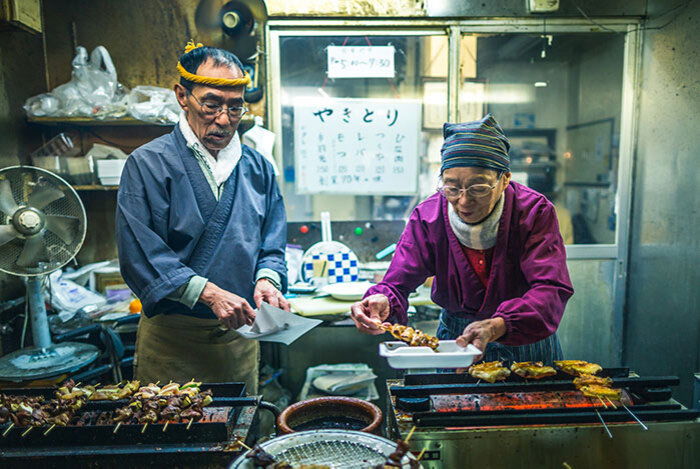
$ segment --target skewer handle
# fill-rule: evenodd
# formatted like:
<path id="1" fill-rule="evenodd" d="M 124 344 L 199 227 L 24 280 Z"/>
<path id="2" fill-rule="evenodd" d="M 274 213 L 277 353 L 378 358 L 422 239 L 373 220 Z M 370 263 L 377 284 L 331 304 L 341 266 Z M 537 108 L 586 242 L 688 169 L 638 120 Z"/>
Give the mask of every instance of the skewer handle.
<path id="1" fill-rule="evenodd" d="M 55 428 L 56 424 L 52 424 L 43 434 L 45 436 L 46 436 Z"/>
<path id="2" fill-rule="evenodd" d="M 404 441 L 406 442 L 404 443 L 408 443 L 413 434 L 416 429 L 416 428 L 415 424 L 412 428 Z"/>
<path id="3" fill-rule="evenodd" d="M 597 409 L 594 409 L 595 412 L 602 424 L 609 437 L 610 437 L 612 440 L 613 436 L 605 422 L 600 414 Z"/>
<path id="4" fill-rule="evenodd" d="M 2 433 L 2 436 L 5 437 L 15 425 L 14 423 L 15 422 L 11 423 L 9 427 Z"/>
<path id="5" fill-rule="evenodd" d="M 632 411 L 623 403 L 621 403 L 622 405 L 625 409 L 641 426 L 644 430 L 648 430 L 648 428 Z"/>

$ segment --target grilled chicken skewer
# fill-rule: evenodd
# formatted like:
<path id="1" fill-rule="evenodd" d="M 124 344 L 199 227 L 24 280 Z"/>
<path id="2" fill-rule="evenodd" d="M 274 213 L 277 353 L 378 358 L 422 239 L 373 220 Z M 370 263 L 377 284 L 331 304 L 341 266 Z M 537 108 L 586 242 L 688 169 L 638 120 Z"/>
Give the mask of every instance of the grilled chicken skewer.
<path id="1" fill-rule="evenodd" d="M 418 329 L 413 329 L 412 327 L 395 324 L 388 326 L 380 325 L 379 327 L 386 332 L 388 332 L 394 337 L 412 346 L 426 346 L 436 351 L 439 346 L 439 338 L 426 334 Z"/>
<path id="2" fill-rule="evenodd" d="M 492 362 L 483 362 L 470 366 L 468 370 L 471 376 L 478 379 L 482 379 L 490 383 L 494 383 L 495 381 L 504 380 L 512 373 L 504 366 L 502 361 L 494 361 Z"/>

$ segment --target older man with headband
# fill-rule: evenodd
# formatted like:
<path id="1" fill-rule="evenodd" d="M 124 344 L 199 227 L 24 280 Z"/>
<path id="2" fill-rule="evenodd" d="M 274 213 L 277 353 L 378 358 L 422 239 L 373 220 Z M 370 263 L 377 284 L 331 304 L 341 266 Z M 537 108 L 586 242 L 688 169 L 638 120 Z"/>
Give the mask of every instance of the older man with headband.
<path id="1" fill-rule="evenodd" d="M 499 125 L 490 114 L 480 121 L 444 125 L 444 144 L 442 148 L 441 184 L 437 192 L 415 208 L 399 241 L 391 264 L 382 282 L 370 289 L 364 299 L 352 306 L 352 316 L 358 329 L 369 334 L 380 334 L 380 322 L 407 322 L 407 296 L 430 276 L 435 276 L 432 289 L 432 300 L 443 308 L 437 334 L 440 339 L 456 339 L 461 346 L 471 343 L 484 352 L 484 360 L 542 361 L 548 363 L 562 358 L 561 348 L 555 334 L 567 302 L 573 291 L 566 264 L 566 255 L 554 207 L 543 195 L 510 180 L 508 151 L 511 146 Z"/>
<path id="2" fill-rule="evenodd" d="M 271 164 L 260 154 L 240 143 L 237 128 L 246 110 L 242 95 L 250 78 L 245 76 L 239 58 L 227 51 L 190 43 L 176 66 L 182 78 L 173 88 L 183 113 L 173 131 L 138 148 L 128 158 L 121 178 L 116 215 L 119 256 L 122 275 L 129 286 L 142 301 L 143 311 L 138 330 L 135 361 L 135 377 L 145 382 L 198 379 L 204 381 L 246 381 L 250 392 L 256 392 L 259 350 L 257 342 L 244 339 L 234 329 L 254 321 L 254 306 L 264 301 L 288 310 L 288 304 L 282 295 L 286 285 L 284 250 L 286 239 L 286 220 L 284 206 Z"/>

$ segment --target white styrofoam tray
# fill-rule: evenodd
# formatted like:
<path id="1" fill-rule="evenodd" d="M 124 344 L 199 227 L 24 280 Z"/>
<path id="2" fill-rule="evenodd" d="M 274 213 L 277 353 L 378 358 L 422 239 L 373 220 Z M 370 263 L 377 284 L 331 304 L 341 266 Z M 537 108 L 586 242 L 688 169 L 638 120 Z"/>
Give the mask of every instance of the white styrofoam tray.
<path id="1" fill-rule="evenodd" d="M 470 366 L 476 356 L 481 355 L 481 351 L 471 344 L 464 348 L 457 345 L 455 340 L 440 340 L 437 352 L 428 347 L 412 347 L 402 341 L 392 341 L 379 343 L 379 354 L 387 359 L 390 366 L 397 369 L 434 368 L 462 368 Z"/>

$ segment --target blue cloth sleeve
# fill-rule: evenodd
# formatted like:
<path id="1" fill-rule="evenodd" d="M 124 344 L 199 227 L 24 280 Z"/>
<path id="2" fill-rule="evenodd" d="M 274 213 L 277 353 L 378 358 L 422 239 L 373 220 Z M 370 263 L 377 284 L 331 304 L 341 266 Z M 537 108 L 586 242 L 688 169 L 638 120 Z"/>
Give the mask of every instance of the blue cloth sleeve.
<path id="1" fill-rule="evenodd" d="M 155 304 L 174 292 L 196 274 L 192 269 L 185 265 L 166 243 L 159 233 L 168 231 L 159 226 L 167 224 L 162 213 L 158 208 L 168 206 L 163 194 L 147 196 L 144 182 L 137 166 L 130 156 L 122 175 L 117 199 L 116 222 L 116 233 L 121 273 L 127 284 L 142 302 L 144 313 L 148 316 L 153 315 Z"/>

